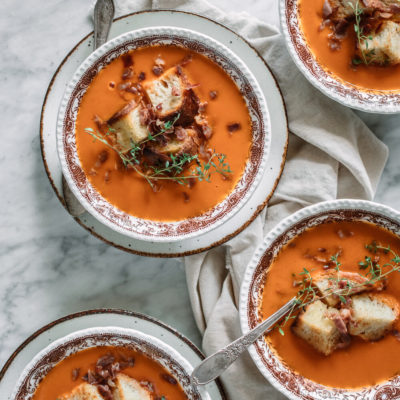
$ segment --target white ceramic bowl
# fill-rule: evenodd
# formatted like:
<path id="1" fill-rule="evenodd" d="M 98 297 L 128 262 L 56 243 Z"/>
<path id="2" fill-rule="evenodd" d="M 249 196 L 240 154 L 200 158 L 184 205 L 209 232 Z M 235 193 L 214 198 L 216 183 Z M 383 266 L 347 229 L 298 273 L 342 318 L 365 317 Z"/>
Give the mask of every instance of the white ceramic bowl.
<path id="1" fill-rule="evenodd" d="M 266 272 L 269 266 L 282 247 L 289 241 L 307 229 L 327 221 L 360 220 L 370 222 L 387 229 L 400 236 L 400 213 L 394 209 L 373 202 L 358 200 L 336 200 L 320 203 L 304 208 L 284 219 L 271 231 L 267 235 L 262 244 L 256 251 L 245 272 L 240 294 L 240 320 L 242 332 L 246 333 L 261 321 L 258 311 Z M 366 399 L 377 399 L 393 400 L 399 398 L 400 388 L 400 375 L 378 385 L 354 390 L 338 388 L 332 388 L 319 384 L 300 375 L 287 367 L 271 349 L 262 337 L 249 350 L 251 357 L 262 374 L 280 391 L 289 398 L 294 400 L 303 399 L 323 400 L 328 399 L 347 400 Z"/>
<path id="2" fill-rule="evenodd" d="M 53 342 L 34 357 L 21 374 L 10 400 L 31 400 L 38 385 L 43 378 L 54 366 L 72 354 L 82 350 L 99 346 L 106 346 L 127 347 L 143 353 L 164 367 L 180 384 L 189 400 L 212 400 L 204 388 L 195 388 L 191 385 L 190 375 L 194 367 L 174 349 L 157 338 L 132 329 L 113 327 L 98 327 L 77 331 Z"/>
<path id="3" fill-rule="evenodd" d="M 353 84 L 341 80 L 321 66 L 318 62 L 310 49 L 302 31 L 298 13 L 298 4 L 299 0 L 279 0 L 281 25 L 287 47 L 292 58 L 299 69 L 312 84 L 323 93 L 334 100 L 346 106 L 368 112 L 385 114 L 388 113 L 400 113 L 400 93 L 395 91 L 385 90 L 370 90 L 361 88 Z"/>
<path id="4" fill-rule="evenodd" d="M 270 121 L 265 99 L 255 78 L 243 62 L 231 50 L 208 36 L 186 29 L 171 27 L 152 27 L 129 32 L 111 40 L 91 54 L 80 66 L 67 86 L 60 108 L 57 125 L 57 147 L 63 173 L 72 191 L 87 211 L 103 224 L 120 233 L 136 239 L 155 242 L 166 242 L 177 241 L 198 236 L 217 227 L 233 217 L 238 210 L 245 205 L 261 179 L 270 145 Z M 94 76 L 112 60 L 130 50 L 156 44 L 181 46 L 205 55 L 223 68 L 238 86 L 247 104 L 253 124 L 253 142 L 244 174 L 232 192 L 222 202 L 200 216 L 176 222 L 157 222 L 134 217 L 118 209 L 101 196 L 91 184 L 82 170 L 75 143 L 75 122 L 80 102 Z"/>

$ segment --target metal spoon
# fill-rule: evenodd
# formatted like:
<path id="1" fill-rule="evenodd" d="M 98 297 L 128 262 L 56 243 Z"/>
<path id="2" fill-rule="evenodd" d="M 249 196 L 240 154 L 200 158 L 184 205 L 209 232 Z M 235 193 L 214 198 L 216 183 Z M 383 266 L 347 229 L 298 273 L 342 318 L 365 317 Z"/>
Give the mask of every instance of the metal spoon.
<path id="1" fill-rule="evenodd" d="M 96 49 L 107 41 L 108 36 L 113 19 L 115 11 L 113 0 L 97 0 L 94 10 L 94 49 Z M 71 215 L 74 217 L 79 217 L 86 211 L 77 199 L 69 187 L 63 174 L 62 176 L 62 181 L 63 195 L 66 207 Z"/>
<path id="2" fill-rule="evenodd" d="M 215 379 L 223 373 L 242 353 L 262 335 L 285 315 L 288 313 L 295 304 L 295 298 L 293 298 L 277 311 L 264 321 L 249 332 L 222 349 L 203 360 L 193 371 L 191 375 L 191 380 L 194 385 L 204 385 Z"/>

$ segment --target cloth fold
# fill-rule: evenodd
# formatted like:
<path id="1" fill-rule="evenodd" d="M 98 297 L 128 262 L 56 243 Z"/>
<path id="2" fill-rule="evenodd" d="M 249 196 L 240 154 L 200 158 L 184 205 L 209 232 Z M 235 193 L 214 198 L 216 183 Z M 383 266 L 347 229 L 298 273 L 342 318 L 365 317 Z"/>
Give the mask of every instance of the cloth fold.
<path id="1" fill-rule="evenodd" d="M 286 105 L 290 131 L 289 146 L 285 168 L 279 184 L 268 206 L 244 231 L 224 245 L 204 253 L 184 258 L 188 289 L 196 322 L 203 335 L 203 350 L 208 355 L 218 350 L 241 335 L 238 313 L 238 301 L 241 281 L 248 262 L 267 231 L 286 216 L 303 207 L 321 201 L 339 198 L 357 198 L 372 199 L 387 159 L 388 151 L 385 145 L 381 143 L 353 111 L 332 101 L 310 85 L 293 63 L 286 49 L 283 38 L 278 29 L 278 1 L 270 0 L 267 9 L 272 11 L 265 16 L 267 22 L 259 20 L 245 13 L 223 12 L 204 0 L 116 0 L 117 16 L 142 9 L 159 8 L 172 8 L 204 15 L 226 25 L 244 37 L 259 51 L 273 71 L 282 91 Z M 284 398 L 258 371 L 247 352 L 221 376 L 229 400 L 255 400 Z"/>

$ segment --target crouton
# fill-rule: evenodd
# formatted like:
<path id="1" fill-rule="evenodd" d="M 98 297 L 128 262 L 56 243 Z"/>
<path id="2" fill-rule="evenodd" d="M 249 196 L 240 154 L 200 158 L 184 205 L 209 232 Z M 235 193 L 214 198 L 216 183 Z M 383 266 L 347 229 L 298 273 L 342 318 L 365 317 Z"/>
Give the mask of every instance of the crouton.
<path id="1" fill-rule="evenodd" d="M 191 85 L 180 66 L 170 68 L 166 71 L 158 78 L 144 84 L 144 90 L 155 111 L 156 115 L 159 119 L 167 119 L 179 113 L 182 114 L 176 124 L 181 125 L 190 124 L 193 120 L 198 111 L 198 106 L 199 100 L 191 88 Z"/>
<path id="2" fill-rule="evenodd" d="M 375 341 L 380 339 L 388 332 L 392 329 L 394 323 L 399 316 L 399 306 L 396 300 L 392 297 L 388 295 L 375 293 L 367 293 L 369 294 L 356 295 L 352 297 L 351 309 L 352 317 L 349 323 L 349 333 L 354 336 L 358 336 L 369 341 Z"/>
<path id="3" fill-rule="evenodd" d="M 115 400 L 153 400 L 153 396 L 149 389 L 143 386 L 136 380 L 124 374 L 119 373 L 117 376 L 115 382 L 116 386 L 114 390 L 113 395 Z"/>
<path id="4" fill-rule="evenodd" d="M 335 350 L 341 339 L 341 334 L 333 320 L 327 316 L 329 312 L 332 313 L 338 313 L 338 310 L 332 308 L 328 308 L 324 303 L 319 300 L 317 300 L 306 307 L 305 311 L 300 313 L 292 327 L 292 331 L 299 337 L 305 340 L 319 352 L 325 355 L 329 355 Z"/>
<path id="5" fill-rule="evenodd" d="M 158 154 L 170 155 L 171 154 L 175 155 L 179 155 L 184 153 L 193 155 L 197 153 L 198 147 L 196 143 L 198 140 L 198 134 L 196 130 L 192 128 L 185 129 L 181 127 L 177 127 L 174 133 L 169 141 L 165 144 L 157 144 L 151 147 L 151 150 Z"/>
<path id="6" fill-rule="evenodd" d="M 341 301 L 337 293 L 329 294 L 331 293 L 340 291 L 342 295 L 346 296 L 374 289 L 380 289 L 382 285 L 380 282 L 375 285 L 368 285 L 367 283 L 369 280 L 365 277 L 357 273 L 332 270 L 328 271 L 322 271 L 312 275 L 314 284 L 324 298 L 323 300 L 331 307 L 336 305 Z"/>
<path id="7" fill-rule="evenodd" d="M 135 143 L 139 143 L 148 137 L 148 128 L 144 123 L 143 118 L 141 115 L 143 110 L 145 110 L 143 104 L 136 104 L 133 100 L 111 117 L 107 122 L 108 126 L 110 127 L 116 138 L 117 143 L 122 152 L 128 151 L 131 147 L 132 142 Z"/>
<path id="8" fill-rule="evenodd" d="M 93 385 L 87 383 L 83 383 L 78 386 L 74 388 L 71 392 L 64 394 L 58 397 L 57 400 L 105 400 L 99 393 L 97 388 Z"/>
<path id="9" fill-rule="evenodd" d="M 385 20 L 376 25 L 375 29 L 368 34 L 368 36 L 373 39 L 362 40 L 357 51 L 358 56 L 363 59 L 362 52 L 369 63 L 372 63 L 382 65 L 395 65 L 400 63 L 400 23 L 389 20 Z"/>

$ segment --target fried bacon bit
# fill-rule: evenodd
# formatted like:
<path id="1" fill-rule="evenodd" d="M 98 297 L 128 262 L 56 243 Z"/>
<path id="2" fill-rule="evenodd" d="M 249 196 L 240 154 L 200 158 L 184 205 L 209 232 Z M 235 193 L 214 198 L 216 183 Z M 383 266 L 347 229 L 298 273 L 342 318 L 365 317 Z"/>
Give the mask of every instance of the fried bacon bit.
<path id="1" fill-rule="evenodd" d="M 324 253 L 328 250 L 325 248 L 318 248 L 318 251 L 322 253 Z"/>
<path id="2" fill-rule="evenodd" d="M 197 182 L 195 178 L 192 178 L 188 179 L 188 187 L 191 188 L 195 186 L 196 182 Z"/>
<path id="3" fill-rule="evenodd" d="M 345 230 L 343 230 L 340 229 L 336 232 L 339 238 L 342 239 L 346 237 L 350 237 L 354 236 L 354 232 Z"/>
<path id="4" fill-rule="evenodd" d="M 105 173 L 104 178 L 104 180 L 107 184 L 110 181 L 111 177 L 111 171 L 109 170 L 108 169 Z"/>
<path id="5" fill-rule="evenodd" d="M 103 133 L 107 132 L 107 122 L 103 121 L 99 116 L 95 115 L 94 114 L 93 120 L 95 123 L 99 131 Z"/>
<path id="6" fill-rule="evenodd" d="M 329 2 L 329 0 L 325 0 L 323 5 L 322 14 L 323 18 L 326 19 L 332 14 L 333 10 Z"/>
<path id="7" fill-rule="evenodd" d="M 139 73 L 138 78 L 139 81 L 143 81 L 147 78 L 146 77 L 145 71 L 144 73 L 143 71 Z"/>
<path id="8" fill-rule="evenodd" d="M 133 60 L 132 55 L 128 53 L 122 56 L 122 60 L 125 68 L 127 68 L 133 65 L 134 64 Z"/>
<path id="9" fill-rule="evenodd" d="M 181 76 L 183 72 L 181 66 L 179 65 L 177 65 L 176 69 L 177 75 Z"/>
<path id="10" fill-rule="evenodd" d="M 204 124 L 202 127 L 202 130 L 204 135 L 206 139 L 209 139 L 212 135 L 212 129 L 208 124 Z"/>
<path id="11" fill-rule="evenodd" d="M 171 375 L 167 374 L 163 373 L 165 374 L 161 374 L 161 378 L 167 382 L 173 385 L 176 385 L 177 384 L 177 380 L 173 377 Z"/>
<path id="12" fill-rule="evenodd" d="M 132 83 L 131 82 L 127 82 L 125 83 L 119 84 L 118 87 L 119 90 L 124 91 L 131 87 L 132 85 Z"/>
<path id="13" fill-rule="evenodd" d="M 144 107 L 142 107 L 139 111 L 139 120 L 141 125 L 146 125 L 149 123 L 150 117 L 150 112 L 148 108 Z"/>
<path id="14" fill-rule="evenodd" d="M 133 77 L 134 73 L 133 69 L 130 67 L 126 68 L 125 68 L 122 75 L 122 79 L 124 80 L 131 79 Z"/>
<path id="15" fill-rule="evenodd" d="M 135 108 L 137 103 L 133 100 L 130 101 L 130 102 L 126 104 L 123 108 L 114 114 L 107 122 L 107 123 L 111 125 L 122 117 L 126 115 L 134 108 Z"/>
<path id="16" fill-rule="evenodd" d="M 201 113 L 204 113 L 206 110 L 208 103 L 209 102 L 204 101 L 206 102 L 201 102 L 199 105 L 198 111 Z"/>
<path id="17" fill-rule="evenodd" d="M 190 63 L 193 59 L 192 55 L 191 54 L 187 54 L 187 56 L 186 54 L 180 63 L 181 66 L 185 66 Z"/>
<path id="18" fill-rule="evenodd" d="M 159 103 L 156 107 L 157 110 L 160 111 L 161 111 L 163 106 L 162 107 L 162 103 Z"/>
<path id="19" fill-rule="evenodd" d="M 159 76 L 163 73 L 164 70 L 163 67 L 159 66 L 155 66 L 152 69 L 152 73 L 153 71 L 154 75 Z"/>
<path id="20" fill-rule="evenodd" d="M 215 100 L 217 98 L 218 94 L 219 93 L 215 90 L 213 90 L 209 92 L 209 96 L 211 100 Z"/>
<path id="21" fill-rule="evenodd" d="M 138 94 L 139 91 L 138 90 L 135 86 L 132 85 L 125 89 L 126 93 L 127 92 L 135 94 Z"/>
<path id="22" fill-rule="evenodd" d="M 175 96 L 176 97 L 180 95 L 180 90 L 177 88 L 179 87 L 173 86 L 171 92 L 172 96 Z"/>
<path id="23" fill-rule="evenodd" d="M 228 128 L 229 133 L 232 133 L 237 131 L 242 128 L 241 127 L 240 123 L 232 123 L 227 125 L 227 130 Z"/>
<path id="24" fill-rule="evenodd" d="M 187 133 L 185 129 L 180 126 L 179 126 L 177 127 L 176 127 L 174 132 L 177 138 L 178 139 L 182 141 L 183 140 L 187 137 Z"/>
<path id="25" fill-rule="evenodd" d="M 105 400 L 113 400 L 113 397 L 112 392 L 109 386 L 107 385 L 97 385 L 98 390 L 100 394 L 101 395 L 102 395 Z"/>
<path id="26" fill-rule="evenodd" d="M 80 372 L 80 368 L 74 368 L 72 371 L 72 380 L 75 381 L 78 379 Z"/>
<path id="27" fill-rule="evenodd" d="M 115 88 L 115 82 L 111 81 L 110 83 L 109 81 L 109 87 L 111 88 Z"/>
<path id="28" fill-rule="evenodd" d="M 189 202 L 190 198 L 189 194 L 188 194 L 185 192 L 181 193 L 183 194 L 184 202 L 187 203 Z"/>
<path id="29" fill-rule="evenodd" d="M 109 154 L 107 150 L 103 150 L 98 154 L 96 162 L 94 166 L 95 168 L 99 168 L 101 165 L 107 161 Z"/>
<path id="30" fill-rule="evenodd" d="M 159 56 L 155 59 L 154 63 L 156 66 L 160 66 L 164 67 L 166 63 L 165 62 L 163 58 L 162 59 L 161 55 L 157 55 Z"/>
<path id="31" fill-rule="evenodd" d="M 333 321 L 340 334 L 341 340 L 342 338 L 342 343 L 348 343 L 349 333 L 348 335 L 347 327 L 339 312 L 337 310 L 333 311 L 329 311 L 326 313 L 326 317 Z"/>

